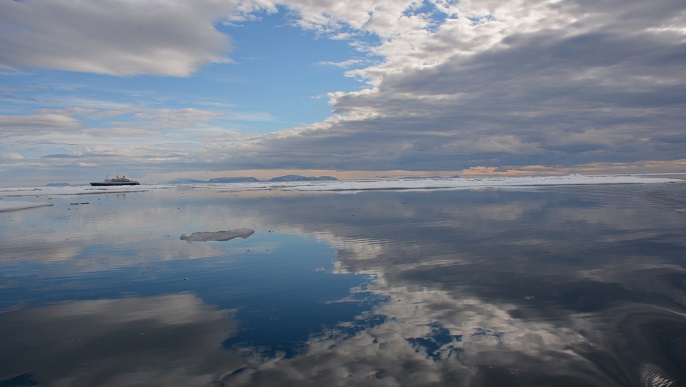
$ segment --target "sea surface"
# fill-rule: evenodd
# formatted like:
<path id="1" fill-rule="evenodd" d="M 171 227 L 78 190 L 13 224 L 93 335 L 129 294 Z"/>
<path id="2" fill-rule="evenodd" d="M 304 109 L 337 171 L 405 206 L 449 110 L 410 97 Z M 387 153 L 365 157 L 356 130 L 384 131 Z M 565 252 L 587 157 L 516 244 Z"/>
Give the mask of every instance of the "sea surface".
<path id="1" fill-rule="evenodd" d="M 0 386 L 480 386 L 686 386 L 686 183 L 516 187 L 480 187 L 456 190 L 381 190 L 305 192 L 263 189 L 225 190 L 185 186 L 124 192 L 92 191 L 81 194 L 45 194 L 1 197 L 53 205 L 0 213 Z"/>

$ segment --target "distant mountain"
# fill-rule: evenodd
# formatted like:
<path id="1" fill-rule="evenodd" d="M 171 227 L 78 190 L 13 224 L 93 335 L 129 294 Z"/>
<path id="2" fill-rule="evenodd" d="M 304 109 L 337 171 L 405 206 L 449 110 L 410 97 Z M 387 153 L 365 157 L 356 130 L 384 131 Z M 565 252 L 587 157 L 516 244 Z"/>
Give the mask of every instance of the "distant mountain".
<path id="1" fill-rule="evenodd" d="M 316 177 L 296 175 L 284 175 L 286 176 L 275 177 L 269 180 L 271 182 L 284 182 L 305 181 L 328 181 L 337 180 L 336 178 L 329 176 Z"/>
<path id="2" fill-rule="evenodd" d="M 208 183 L 236 183 L 257 182 L 261 181 L 253 177 L 221 177 L 219 178 L 214 178 L 206 181 L 189 178 L 179 178 L 166 182 L 166 184 L 185 184 Z M 284 175 L 286 176 L 275 177 L 267 181 L 272 182 L 284 182 L 307 181 L 337 181 L 336 177 L 328 176 L 313 177 L 297 175 Z"/>
<path id="3" fill-rule="evenodd" d="M 405 180 L 414 180 L 433 179 L 444 179 L 444 177 L 440 176 L 407 176 L 400 179 Z"/>
<path id="4" fill-rule="evenodd" d="M 71 184 L 67 183 L 49 183 L 44 186 L 49 187 L 63 187 L 72 186 Z"/>
<path id="5" fill-rule="evenodd" d="M 167 184 L 186 184 L 201 183 L 205 183 L 206 181 L 189 178 L 178 178 L 167 182 Z"/>
<path id="6" fill-rule="evenodd" d="M 220 178 L 214 178 L 209 180 L 208 183 L 234 183 L 255 182 L 259 182 L 259 180 L 253 177 L 222 177 Z"/>

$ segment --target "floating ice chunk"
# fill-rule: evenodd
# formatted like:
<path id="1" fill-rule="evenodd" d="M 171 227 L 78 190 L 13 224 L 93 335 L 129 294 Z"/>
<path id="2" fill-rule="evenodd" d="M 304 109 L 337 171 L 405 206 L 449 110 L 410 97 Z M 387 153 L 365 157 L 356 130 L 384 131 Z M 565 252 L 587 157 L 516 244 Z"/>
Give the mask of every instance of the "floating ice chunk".
<path id="1" fill-rule="evenodd" d="M 254 230 L 246 228 L 239 228 L 241 229 L 229 230 L 225 231 L 207 232 L 195 232 L 190 235 L 182 234 L 180 239 L 190 242 L 222 241 L 227 241 L 239 237 L 245 239 L 247 238 L 255 232 Z"/>
<path id="2" fill-rule="evenodd" d="M 0 212 L 5 211 L 11 211 L 37 207 L 50 206 L 54 205 L 51 203 L 45 203 L 25 201 L 8 201 L 0 200 Z"/>
<path id="3" fill-rule="evenodd" d="M 521 187 L 576 185 L 638 184 L 659 183 L 683 183 L 683 180 L 635 175 L 569 175 L 563 176 L 493 177 L 467 178 L 436 178 L 414 179 L 376 180 L 344 181 L 334 181 L 322 183 L 300 184 L 280 188 L 284 190 L 311 191 L 339 191 L 390 190 L 446 190 L 492 188 Z"/>

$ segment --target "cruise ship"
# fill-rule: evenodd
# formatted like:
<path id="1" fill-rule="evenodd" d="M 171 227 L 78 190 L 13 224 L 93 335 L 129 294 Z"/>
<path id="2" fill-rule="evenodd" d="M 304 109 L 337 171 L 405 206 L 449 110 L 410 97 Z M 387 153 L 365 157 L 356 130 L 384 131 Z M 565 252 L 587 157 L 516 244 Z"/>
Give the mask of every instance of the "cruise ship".
<path id="1" fill-rule="evenodd" d="M 125 175 L 121 177 L 117 176 L 114 178 L 107 178 L 101 182 L 90 182 L 90 186 L 121 186 L 136 185 L 140 185 L 140 182 L 128 179 Z"/>

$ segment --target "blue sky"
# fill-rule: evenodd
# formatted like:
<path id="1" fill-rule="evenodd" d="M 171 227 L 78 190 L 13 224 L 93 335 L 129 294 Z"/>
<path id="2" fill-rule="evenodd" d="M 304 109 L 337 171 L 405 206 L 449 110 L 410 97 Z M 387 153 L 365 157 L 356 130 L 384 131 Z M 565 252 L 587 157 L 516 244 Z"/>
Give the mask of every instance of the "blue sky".
<path id="1" fill-rule="evenodd" d="M 289 173 L 334 175 L 340 178 L 418 174 L 499 173 L 524 174 L 584 172 L 682 172 L 686 164 L 686 59 L 686 12 L 680 0 L 660 0 L 653 2 L 603 0 L 599 2 L 530 0 L 500 1 L 334 1 L 150 0 L 135 2 L 120 0 L 0 1 L 0 179 L 3 185 L 25 185 L 61 181 L 80 183 L 114 174 L 126 174 L 150 182 L 182 177 L 254 176 L 264 178 Z"/>

